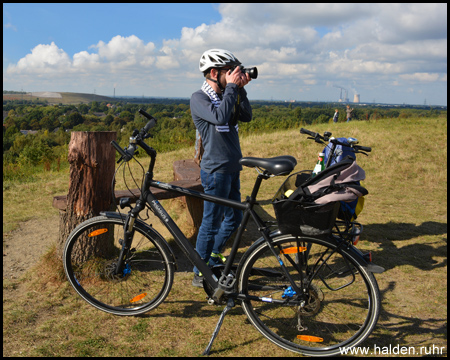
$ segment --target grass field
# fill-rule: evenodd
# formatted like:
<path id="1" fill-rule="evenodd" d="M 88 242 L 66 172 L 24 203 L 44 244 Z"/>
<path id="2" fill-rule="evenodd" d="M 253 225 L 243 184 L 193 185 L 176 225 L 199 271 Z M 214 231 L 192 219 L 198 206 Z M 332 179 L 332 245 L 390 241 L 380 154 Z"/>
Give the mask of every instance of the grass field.
<path id="1" fill-rule="evenodd" d="M 357 248 L 372 252 L 374 263 L 385 268 L 385 272 L 376 276 L 382 295 L 382 312 L 376 329 L 363 345 L 373 350 L 375 346 L 382 349 L 405 347 L 409 350 L 408 356 L 424 354 L 422 348 L 440 347 L 447 355 L 447 118 L 412 118 L 318 125 L 309 127 L 316 132 L 332 131 L 335 136 L 357 137 L 362 145 L 371 146 L 373 150 L 369 157 L 359 155 L 358 164 L 366 170 L 365 187 L 369 190 L 363 211 L 357 219 L 364 225 L 364 232 Z M 192 272 L 176 272 L 174 285 L 166 301 L 155 310 L 139 317 L 118 317 L 95 310 L 78 297 L 65 280 L 58 277 L 60 266 L 50 248 L 46 255 L 20 279 L 3 279 L 3 355 L 8 356 L 199 356 L 205 349 L 223 307 L 207 306 L 203 290 L 191 286 Z M 51 206 L 53 196 L 66 193 L 68 186 L 68 170 L 59 172 L 41 173 L 33 183 L 4 185 L 3 226 L 9 233 L 27 219 L 48 219 L 58 216 L 58 211 Z M 236 306 L 227 316 L 213 347 L 212 355 L 224 357 L 239 356 L 296 356 L 266 341 L 248 322 L 240 307 Z M 295 156 L 298 161 L 297 170 L 312 169 L 321 147 L 296 131 L 282 131 L 277 133 L 249 136 L 241 140 L 243 156 L 267 157 L 288 154 Z M 158 155 L 156 179 L 172 181 L 172 164 L 174 160 L 193 157 L 193 148 Z M 259 197 L 262 205 L 260 212 L 266 219 L 275 217 L 269 201 L 285 177 L 263 181 Z M 246 167 L 240 176 L 243 198 L 251 191 L 256 172 Z M 177 200 L 163 203 L 183 230 L 185 215 Z M 246 245 L 254 241 L 255 231 L 251 226 L 245 235 Z M 150 219 L 159 232 L 162 227 Z M 167 232 L 160 232 L 169 239 Z"/>

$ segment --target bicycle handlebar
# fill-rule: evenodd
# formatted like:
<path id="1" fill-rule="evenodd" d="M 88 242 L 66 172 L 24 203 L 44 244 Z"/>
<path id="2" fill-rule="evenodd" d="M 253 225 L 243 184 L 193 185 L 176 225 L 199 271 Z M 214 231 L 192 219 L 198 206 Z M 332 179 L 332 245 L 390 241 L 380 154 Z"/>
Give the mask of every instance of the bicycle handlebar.
<path id="1" fill-rule="evenodd" d="M 313 137 L 317 137 L 315 136 L 319 134 L 316 133 L 303 128 L 301 128 L 300 131 L 300 133 L 309 135 Z"/>
<path id="2" fill-rule="evenodd" d="M 150 129 L 156 125 L 157 120 L 143 110 L 139 108 L 139 113 L 149 119 L 147 123 L 140 131 L 134 130 L 132 135 L 130 138 L 129 146 L 123 149 L 120 146 L 115 140 L 111 141 L 111 145 L 118 151 L 121 157 L 118 161 L 119 164 L 122 160 L 126 162 L 130 160 L 134 155 L 137 149 L 137 145 L 141 146 L 148 155 L 155 157 L 156 155 L 156 151 L 145 143 L 144 140 L 145 138 L 149 137 L 149 133 Z"/>
<path id="3" fill-rule="evenodd" d="M 331 134 L 331 132 L 325 132 L 323 136 L 318 133 L 302 128 L 301 127 L 300 132 L 300 133 L 310 135 L 309 139 L 312 139 L 319 143 L 325 143 L 322 141 L 327 141 L 329 140 L 332 144 L 337 145 L 345 146 L 353 148 L 355 152 L 360 152 L 362 153 L 367 152 L 371 152 L 371 147 L 356 145 L 356 143 L 352 144 L 344 143 L 340 141 L 335 138 L 330 138 Z"/>
<path id="4" fill-rule="evenodd" d="M 143 131 L 147 134 L 150 129 L 153 128 L 156 124 L 156 119 L 144 111 L 145 110 L 139 109 L 139 113 L 144 116 L 148 118 L 150 120 L 144 127 L 141 131 Z"/>
<path id="5" fill-rule="evenodd" d="M 121 159 L 119 159 L 119 161 L 122 160 L 122 159 L 127 162 L 128 161 L 131 159 L 132 155 L 130 156 L 126 150 L 122 149 L 118 143 L 114 140 L 112 142 L 111 140 L 111 145 L 118 151 L 121 156 Z"/>

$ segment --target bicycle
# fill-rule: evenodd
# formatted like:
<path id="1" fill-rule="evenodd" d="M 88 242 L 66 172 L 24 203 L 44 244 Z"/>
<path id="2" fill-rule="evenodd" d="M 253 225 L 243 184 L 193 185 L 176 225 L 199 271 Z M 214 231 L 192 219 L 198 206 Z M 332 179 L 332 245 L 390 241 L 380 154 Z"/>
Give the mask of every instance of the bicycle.
<path id="1" fill-rule="evenodd" d="M 63 258 L 65 272 L 70 283 L 82 298 L 97 309 L 116 315 L 138 315 L 154 309 L 165 300 L 173 284 L 176 258 L 168 243 L 154 228 L 138 218 L 140 212 L 148 207 L 167 228 L 184 254 L 203 274 L 208 304 L 226 304 L 204 354 L 208 355 L 226 314 L 239 301 L 249 320 L 263 336 L 284 349 L 307 355 L 335 355 L 340 353 L 340 347 L 357 346 L 369 336 L 376 324 L 380 308 L 380 294 L 371 269 L 372 262 L 349 243 L 335 236 L 313 237 L 286 234 L 273 228 L 273 224 L 263 221 L 254 210 L 262 180 L 291 173 L 298 162 L 289 155 L 270 158 L 243 157 L 240 162 L 243 166 L 255 168 L 258 173 L 252 192 L 243 203 L 175 186 L 153 179 L 153 172 L 157 152 L 143 141 L 157 121 L 140 109 L 141 114 L 150 120 L 141 131 L 134 130 L 127 148 L 123 149 L 115 142 L 111 143 L 121 156 L 118 162 L 125 163 L 133 159 L 138 146 L 152 159 L 143 179 L 140 196 L 133 208 L 128 199 L 121 201 L 120 208 L 131 207 L 127 215 L 119 212 L 102 212 L 100 216 L 88 220 L 76 227 L 66 241 Z M 185 236 L 153 194 L 150 186 L 214 202 L 242 210 L 244 215 L 225 264 L 211 268 L 203 261 Z M 234 262 L 244 231 L 250 218 L 255 222 L 261 235 L 242 256 L 238 264 Z"/>

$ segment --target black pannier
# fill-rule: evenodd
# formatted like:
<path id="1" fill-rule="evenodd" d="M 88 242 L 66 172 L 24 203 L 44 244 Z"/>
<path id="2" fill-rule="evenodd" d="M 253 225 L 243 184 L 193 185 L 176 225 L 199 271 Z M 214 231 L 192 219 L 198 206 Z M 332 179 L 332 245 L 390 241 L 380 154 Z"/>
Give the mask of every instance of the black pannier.
<path id="1" fill-rule="evenodd" d="M 352 201 L 368 193 L 366 189 L 358 185 L 358 181 L 363 180 L 365 176 L 364 170 L 358 166 L 353 158 L 349 156 L 342 161 L 331 166 L 312 178 L 310 176 L 310 171 L 304 171 L 290 175 L 281 186 L 272 200 L 280 232 L 301 236 L 302 235 L 317 236 L 330 234 L 340 208 L 340 201 Z"/>

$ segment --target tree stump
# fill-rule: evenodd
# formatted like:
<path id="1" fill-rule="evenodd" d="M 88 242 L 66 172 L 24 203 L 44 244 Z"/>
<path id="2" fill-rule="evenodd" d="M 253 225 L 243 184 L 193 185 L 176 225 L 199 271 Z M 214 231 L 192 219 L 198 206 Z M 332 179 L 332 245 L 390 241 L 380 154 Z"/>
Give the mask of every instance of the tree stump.
<path id="1" fill-rule="evenodd" d="M 67 206 L 65 211 L 60 211 L 60 227 L 58 243 L 58 254 L 62 259 L 62 254 L 67 237 L 78 224 L 92 217 L 99 215 L 100 211 L 106 211 L 111 210 L 112 202 L 112 181 L 115 169 L 115 149 L 110 145 L 111 140 L 116 140 L 116 132 L 72 132 L 69 145 L 68 160 L 70 164 L 70 172 L 69 191 L 67 197 Z M 78 249 L 80 259 L 98 251 L 100 249 L 92 249 L 87 240 L 85 244 Z M 97 244 L 101 247 L 108 248 L 110 244 Z"/>
<path id="2" fill-rule="evenodd" d="M 184 196 L 180 198 L 186 205 L 188 209 L 188 219 L 189 225 L 191 225 L 193 229 L 193 234 L 189 237 L 195 241 L 202 221 L 203 215 L 203 200 L 197 198 Z M 201 182 L 200 175 L 200 167 L 192 160 L 181 160 L 173 162 L 174 178 L 175 181 L 180 180 L 188 180 L 197 182 Z"/>

